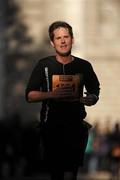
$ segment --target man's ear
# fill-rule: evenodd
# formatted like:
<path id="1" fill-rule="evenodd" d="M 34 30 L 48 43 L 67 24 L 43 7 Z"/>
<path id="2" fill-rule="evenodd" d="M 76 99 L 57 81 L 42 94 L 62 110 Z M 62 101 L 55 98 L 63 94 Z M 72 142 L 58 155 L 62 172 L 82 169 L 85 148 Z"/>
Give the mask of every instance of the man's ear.
<path id="1" fill-rule="evenodd" d="M 52 46 L 53 48 L 54 46 L 54 45 L 53 41 L 50 41 L 50 43 Z"/>

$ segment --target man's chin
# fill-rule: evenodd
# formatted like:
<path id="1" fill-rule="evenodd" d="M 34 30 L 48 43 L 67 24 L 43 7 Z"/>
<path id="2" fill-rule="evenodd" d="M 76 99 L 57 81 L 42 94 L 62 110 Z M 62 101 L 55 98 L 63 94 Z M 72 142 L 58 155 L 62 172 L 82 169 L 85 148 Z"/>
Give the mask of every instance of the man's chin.
<path id="1" fill-rule="evenodd" d="M 65 52 L 60 52 L 56 51 L 58 55 L 59 54 L 61 56 L 65 57 L 70 55 L 71 53 L 71 51 Z"/>

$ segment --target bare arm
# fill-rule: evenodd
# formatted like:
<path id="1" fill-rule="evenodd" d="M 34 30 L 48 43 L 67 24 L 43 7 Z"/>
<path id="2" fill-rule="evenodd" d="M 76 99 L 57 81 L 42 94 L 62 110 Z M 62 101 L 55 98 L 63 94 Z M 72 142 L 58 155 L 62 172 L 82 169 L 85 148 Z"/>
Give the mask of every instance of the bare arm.
<path id="1" fill-rule="evenodd" d="M 27 98 L 28 96 L 27 100 L 28 98 L 28 102 L 39 102 L 43 100 L 50 99 L 51 97 L 51 92 L 47 92 L 37 91 L 31 91 L 29 92 Z"/>
<path id="2" fill-rule="evenodd" d="M 34 91 L 34 90 L 29 92 L 27 96 L 28 102 L 39 102 L 43 100 L 50 99 L 57 99 L 68 98 L 73 97 L 73 89 L 70 87 L 63 87 L 59 88 L 55 89 L 57 90 L 46 92 L 38 91 Z"/>

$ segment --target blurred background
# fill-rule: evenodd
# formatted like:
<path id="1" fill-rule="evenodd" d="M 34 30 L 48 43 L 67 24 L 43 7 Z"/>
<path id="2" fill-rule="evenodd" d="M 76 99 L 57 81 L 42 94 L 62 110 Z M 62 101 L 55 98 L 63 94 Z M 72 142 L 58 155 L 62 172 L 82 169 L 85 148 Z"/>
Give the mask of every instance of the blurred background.
<path id="1" fill-rule="evenodd" d="M 17 164 L 19 170 L 18 174 L 25 174 L 23 169 L 29 164 L 28 161 L 32 162 L 36 159 L 34 154 L 32 159 L 28 152 L 31 147 L 31 142 L 33 142 L 35 148 L 31 149 L 31 153 L 35 154 L 39 153 L 39 132 L 36 125 L 39 123 L 39 117 L 40 103 L 36 104 L 28 104 L 25 99 L 25 88 L 32 70 L 39 59 L 55 53 L 49 43 L 48 30 L 49 25 L 54 21 L 58 20 L 62 20 L 66 21 L 72 25 L 74 33 L 75 41 L 73 48 L 72 54 L 88 60 L 91 62 L 99 79 L 101 86 L 100 101 L 93 107 L 87 107 L 86 109 L 88 113 L 86 120 L 94 125 L 91 131 L 92 136 L 92 149 L 90 152 L 97 160 L 93 158 L 89 167 L 88 167 L 83 171 L 88 172 L 101 170 L 110 171 L 108 166 L 111 155 L 111 134 L 117 131 L 117 138 L 113 138 L 113 141 L 118 138 L 118 144 L 120 135 L 119 129 L 120 119 L 120 99 L 119 95 L 120 89 L 120 22 L 120 1 L 118 0 L 69 0 L 17 0 L 0 0 L 0 111 L 1 135 L 0 139 L 2 144 L 1 153 L 1 160 L 0 164 L 1 170 L 1 176 L 9 176 L 11 172 L 15 174 L 16 170 L 8 170 L 12 167 L 14 168 L 14 164 Z M 108 146 L 101 150 L 103 154 L 99 152 L 94 152 L 97 147 L 101 147 L 101 141 Z M 103 162 L 99 163 L 98 156 L 103 157 Z M 116 164 L 112 163 L 111 167 L 116 170 Z M 26 174 L 29 169 L 34 167 L 27 167 Z M 40 164 L 40 157 L 36 156 Z M 104 155 L 108 157 L 107 159 L 104 159 Z M 5 140 L 1 139 L 4 135 Z M 90 167 L 94 167 L 91 170 Z"/>

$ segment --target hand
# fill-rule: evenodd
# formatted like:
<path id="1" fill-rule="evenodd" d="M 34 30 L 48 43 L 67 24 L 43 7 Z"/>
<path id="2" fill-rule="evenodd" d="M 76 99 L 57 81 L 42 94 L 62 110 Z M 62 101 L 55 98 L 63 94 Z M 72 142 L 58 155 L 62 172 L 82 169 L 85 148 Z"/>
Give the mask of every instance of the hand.
<path id="1" fill-rule="evenodd" d="M 95 104 L 97 102 L 98 98 L 96 95 L 88 93 L 89 92 L 85 92 L 86 96 L 84 97 L 82 97 L 80 98 L 80 102 L 87 106 L 91 106 Z"/>
<path id="2" fill-rule="evenodd" d="M 63 86 L 65 87 L 60 87 L 56 88 L 53 92 L 52 90 L 52 98 L 57 99 L 69 98 L 73 98 L 74 96 L 74 90 L 72 86 Z"/>

